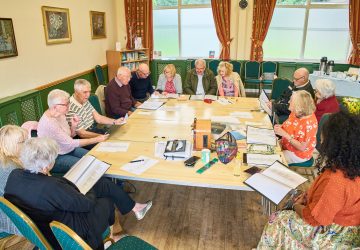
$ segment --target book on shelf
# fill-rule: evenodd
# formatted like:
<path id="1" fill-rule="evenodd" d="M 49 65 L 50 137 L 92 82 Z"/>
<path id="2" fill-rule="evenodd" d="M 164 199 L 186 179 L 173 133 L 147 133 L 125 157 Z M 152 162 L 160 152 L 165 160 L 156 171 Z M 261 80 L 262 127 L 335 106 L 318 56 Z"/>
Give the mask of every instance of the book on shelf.
<path id="1" fill-rule="evenodd" d="M 165 149 L 163 155 L 165 156 L 163 157 L 183 158 L 187 158 L 191 156 L 191 152 L 192 150 L 191 146 L 191 142 L 184 140 L 170 140 L 166 142 L 166 144 Z"/>
<path id="2" fill-rule="evenodd" d="M 103 175 L 108 169 L 111 165 L 99 160 L 95 157 L 91 155 L 86 155 L 80 159 L 63 177 L 75 184 L 79 190 L 82 194 L 86 194 L 95 184 Z"/>
<path id="3" fill-rule="evenodd" d="M 259 173 L 254 174 L 243 182 L 248 186 L 258 192 L 262 195 L 270 200 L 277 205 L 279 204 L 290 191 L 296 188 L 303 183 L 307 181 L 307 179 L 289 169 L 284 165 L 278 161 L 277 161 L 270 166 L 270 167 L 263 171 Z"/>

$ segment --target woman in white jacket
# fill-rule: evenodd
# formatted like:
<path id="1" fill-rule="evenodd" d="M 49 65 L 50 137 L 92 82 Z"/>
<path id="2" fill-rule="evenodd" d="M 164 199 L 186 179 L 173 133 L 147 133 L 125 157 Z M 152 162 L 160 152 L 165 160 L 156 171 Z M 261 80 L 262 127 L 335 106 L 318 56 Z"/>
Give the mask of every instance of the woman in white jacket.
<path id="1" fill-rule="evenodd" d="M 163 72 L 159 77 L 157 85 L 157 91 L 165 95 L 169 93 L 170 94 L 181 94 L 182 92 L 182 84 L 181 77 L 178 73 L 177 75 L 175 67 L 173 64 L 169 64 L 167 65 L 166 65 Z"/>

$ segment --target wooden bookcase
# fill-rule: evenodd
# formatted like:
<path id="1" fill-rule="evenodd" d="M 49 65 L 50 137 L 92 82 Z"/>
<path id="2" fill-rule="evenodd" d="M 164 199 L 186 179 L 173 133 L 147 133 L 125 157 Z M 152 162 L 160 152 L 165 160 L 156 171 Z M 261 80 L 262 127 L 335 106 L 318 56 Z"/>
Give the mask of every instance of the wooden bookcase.
<path id="1" fill-rule="evenodd" d="M 122 66 L 126 66 L 132 71 L 136 69 L 140 63 L 147 63 L 149 66 L 149 49 L 147 48 L 142 48 L 144 49 L 140 49 L 126 50 L 116 51 L 110 50 L 106 51 L 106 55 L 108 68 L 108 73 L 109 81 L 114 78 L 116 74 L 119 67 Z"/>

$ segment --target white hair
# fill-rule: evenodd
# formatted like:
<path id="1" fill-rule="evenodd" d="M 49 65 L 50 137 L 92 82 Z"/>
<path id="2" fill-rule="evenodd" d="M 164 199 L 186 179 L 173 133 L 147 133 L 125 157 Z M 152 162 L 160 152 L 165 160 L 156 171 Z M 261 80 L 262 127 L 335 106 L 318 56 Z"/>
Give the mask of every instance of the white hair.
<path id="1" fill-rule="evenodd" d="M 27 140 L 24 144 L 20 153 L 20 159 L 23 165 L 23 168 L 30 171 L 32 173 L 36 173 L 43 172 L 49 165 L 53 165 L 58 155 L 58 150 L 59 148 L 57 144 L 53 139 L 44 137 L 45 138 L 41 138 L 37 137 L 38 138 L 31 138 Z"/>
<path id="2" fill-rule="evenodd" d="M 327 79 L 317 79 L 315 83 L 316 87 L 315 87 L 319 92 L 322 98 L 326 99 L 330 97 L 335 95 L 335 85 L 331 80 Z"/>
<path id="3" fill-rule="evenodd" d="M 86 86 L 87 86 L 91 88 L 91 86 L 90 82 L 84 79 L 77 79 L 74 84 L 74 90 L 77 91 L 81 91 L 85 85 Z"/>
<path id="4" fill-rule="evenodd" d="M 131 74 L 131 72 L 129 68 L 122 66 L 123 67 L 119 67 L 117 73 L 117 75 L 124 75 L 126 73 Z"/>
<path id="5" fill-rule="evenodd" d="M 50 108 L 57 104 L 60 104 L 62 100 L 68 100 L 70 96 L 68 93 L 62 90 L 58 89 L 55 89 L 49 92 L 47 100 L 48 104 L 49 108 Z"/>
<path id="6" fill-rule="evenodd" d="M 197 59 L 195 62 L 195 66 L 197 66 L 201 65 L 205 67 L 206 67 L 206 61 L 203 59 Z"/>

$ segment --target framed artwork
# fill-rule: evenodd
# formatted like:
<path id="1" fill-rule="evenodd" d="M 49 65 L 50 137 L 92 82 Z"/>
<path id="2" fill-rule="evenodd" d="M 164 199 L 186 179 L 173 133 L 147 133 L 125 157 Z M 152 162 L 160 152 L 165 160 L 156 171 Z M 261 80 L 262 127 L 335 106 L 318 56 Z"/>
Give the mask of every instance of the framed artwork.
<path id="1" fill-rule="evenodd" d="M 91 33 L 92 39 L 106 38 L 106 27 L 105 16 L 105 12 L 90 11 L 90 19 Z"/>
<path id="2" fill-rule="evenodd" d="M 70 22 L 69 9 L 65 8 L 58 8 L 54 7 L 42 6 L 42 10 L 43 22 L 45 33 L 46 43 L 49 44 L 66 43 L 70 43 L 72 39 L 71 34 Z"/>
<path id="3" fill-rule="evenodd" d="M 0 18 L 0 59 L 2 58 L 13 57 L 18 55 L 15 37 L 12 20 L 11 18 Z"/>

